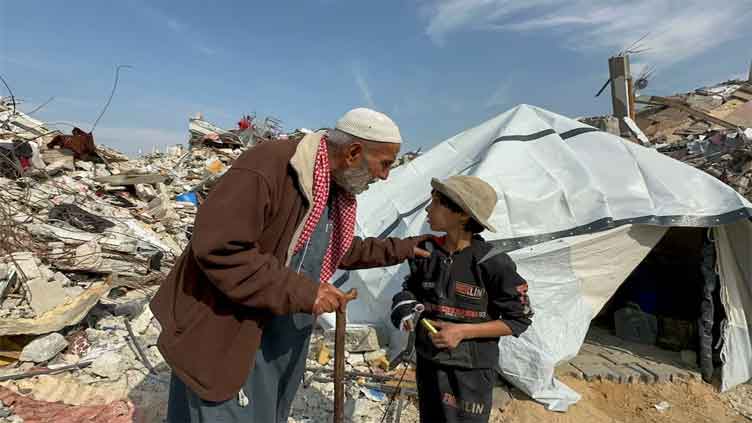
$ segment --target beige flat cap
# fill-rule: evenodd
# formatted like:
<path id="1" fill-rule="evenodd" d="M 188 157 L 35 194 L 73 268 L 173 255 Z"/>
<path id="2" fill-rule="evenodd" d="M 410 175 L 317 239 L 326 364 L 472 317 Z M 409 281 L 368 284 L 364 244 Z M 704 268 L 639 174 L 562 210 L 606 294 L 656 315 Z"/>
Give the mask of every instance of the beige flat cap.
<path id="1" fill-rule="evenodd" d="M 473 176 L 467 176 L 459 175 L 452 176 L 443 181 L 433 178 L 430 185 L 437 191 L 445 195 L 488 230 L 492 232 L 496 232 L 495 228 L 488 222 L 492 214 L 497 202 L 497 195 L 495 189 L 480 178 Z"/>

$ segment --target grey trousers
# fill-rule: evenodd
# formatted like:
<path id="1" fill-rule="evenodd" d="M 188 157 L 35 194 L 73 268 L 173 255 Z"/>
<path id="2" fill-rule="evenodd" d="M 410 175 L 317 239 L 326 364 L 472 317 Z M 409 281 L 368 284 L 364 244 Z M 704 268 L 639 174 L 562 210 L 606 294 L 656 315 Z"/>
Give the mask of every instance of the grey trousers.
<path id="1" fill-rule="evenodd" d="M 243 405 L 238 397 L 222 402 L 213 402 L 202 400 L 173 374 L 170 389 L 167 423 L 286 423 L 293 400 L 304 375 L 310 339 L 315 318 L 309 314 L 293 314 L 274 318 L 265 324 L 260 347 L 256 354 L 255 365 L 242 388 L 242 395 L 248 402 Z M 309 277 L 314 281 L 318 281 L 324 256 L 329 243 L 329 208 L 325 207 L 321 218 L 304 250 L 297 253 L 292 257 L 291 268 Z"/>
<path id="2" fill-rule="evenodd" d="M 167 423 L 286 423 L 294 397 L 303 378 L 313 322 L 313 316 L 305 314 L 276 317 L 266 325 L 260 348 L 257 352 L 255 366 L 243 386 L 243 393 L 248 402 L 244 407 L 238 397 L 222 402 L 214 402 L 202 400 L 178 378 L 173 374 L 171 381 L 168 408 Z"/>

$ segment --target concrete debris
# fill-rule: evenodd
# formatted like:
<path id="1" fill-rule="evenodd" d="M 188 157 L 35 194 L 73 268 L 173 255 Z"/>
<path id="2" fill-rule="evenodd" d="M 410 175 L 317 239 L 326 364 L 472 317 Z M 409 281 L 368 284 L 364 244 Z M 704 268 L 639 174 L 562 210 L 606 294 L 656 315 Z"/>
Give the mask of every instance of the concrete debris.
<path id="1" fill-rule="evenodd" d="M 27 345 L 22 351 L 19 360 L 24 361 L 38 363 L 45 362 L 53 358 L 67 347 L 68 343 L 64 337 L 58 333 L 53 333 L 46 336 L 36 339 Z"/>
<path id="2" fill-rule="evenodd" d="M 125 369 L 125 365 L 124 358 L 117 352 L 111 351 L 105 353 L 96 359 L 88 369 L 92 373 L 98 376 L 110 379 L 116 379 L 120 377 Z"/>
<path id="3" fill-rule="evenodd" d="M 654 407 L 657 411 L 662 412 L 663 412 L 669 409 L 670 408 L 670 404 L 669 403 L 665 401 L 662 401 L 657 404 L 654 405 Z"/>
<path id="4" fill-rule="evenodd" d="M 370 352 L 379 350 L 380 346 L 376 328 L 368 325 L 348 325 L 345 337 L 345 351 L 353 353 L 362 352 Z M 326 330 L 326 338 L 333 346 L 335 330 L 334 329 Z"/>
<path id="5" fill-rule="evenodd" d="M 364 358 L 369 364 L 380 363 L 387 357 L 387 353 L 385 350 L 381 349 L 381 350 L 372 351 L 365 354 Z"/>
<path id="6" fill-rule="evenodd" d="M 36 278 L 26 282 L 27 295 L 30 306 L 36 316 L 40 316 L 51 310 L 56 308 L 70 299 L 66 291 L 60 283 L 54 280 L 49 283 L 46 278 Z"/>
<path id="7" fill-rule="evenodd" d="M 172 146 L 134 159 L 96 142 L 96 134 L 77 128 L 65 135 L 30 117 L 0 98 L 0 213 L 0 340 L 0 401 L 0 421 L 84 421 L 112 423 L 138 421 L 164 421 L 171 372 L 156 346 L 161 329 L 146 304 L 189 242 L 196 214 L 214 186 L 244 151 L 260 143 L 300 139 L 311 130 L 302 129 L 283 134 L 281 120 L 271 117 L 243 116 L 235 129 L 224 130 L 198 116 L 189 120 L 188 146 Z M 347 334 L 347 399 L 348 421 L 361 422 L 379 421 L 386 412 L 394 422 L 398 408 L 385 399 L 397 392 L 403 421 L 417 421 L 416 402 L 403 400 L 415 392 L 414 371 L 397 387 L 398 376 L 388 371 L 388 362 L 374 326 L 351 325 Z M 310 352 L 304 383 L 293 405 L 292 422 L 331 421 L 333 392 L 332 367 L 333 336 L 316 329 Z M 401 155 L 393 166 L 404 165 L 420 155 L 420 150 Z"/>

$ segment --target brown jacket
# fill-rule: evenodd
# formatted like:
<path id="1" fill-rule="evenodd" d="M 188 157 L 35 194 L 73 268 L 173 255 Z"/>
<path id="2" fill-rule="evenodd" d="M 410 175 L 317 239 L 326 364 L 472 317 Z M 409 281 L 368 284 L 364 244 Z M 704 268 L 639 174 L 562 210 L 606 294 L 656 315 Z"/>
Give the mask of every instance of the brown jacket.
<path id="1" fill-rule="evenodd" d="M 214 188 L 197 215 L 192 239 L 152 301 L 150 307 L 163 328 L 157 345 L 177 376 L 202 398 L 211 401 L 225 401 L 236 395 L 253 367 L 264 324 L 271 316 L 311 311 L 317 292 L 317 283 L 289 269 L 288 264 L 307 215 L 312 197 L 313 167 L 316 150 L 322 134 L 311 134 L 299 141 L 278 141 L 261 144 L 244 153 Z M 375 267 L 393 265 L 412 257 L 416 239 L 356 239 L 339 266 L 344 269 Z"/>

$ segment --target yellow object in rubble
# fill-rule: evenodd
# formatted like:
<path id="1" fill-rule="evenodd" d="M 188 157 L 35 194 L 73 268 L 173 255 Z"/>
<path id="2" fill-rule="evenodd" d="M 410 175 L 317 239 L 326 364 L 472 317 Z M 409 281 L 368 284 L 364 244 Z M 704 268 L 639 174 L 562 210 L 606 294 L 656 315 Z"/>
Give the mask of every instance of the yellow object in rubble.
<path id="1" fill-rule="evenodd" d="M 437 329 L 426 319 L 421 319 L 421 322 L 426 329 L 431 333 L 434 334 L 438 333 Z"/>
<path id="2" fill-rule="evenodd" d="M 320 345 L 320 348 L 318 354 L 317 360 L 320 365 L 325 365 L 329 362 L 331 355 L 331 353 L 329 349 L 323 341 Z"/>

